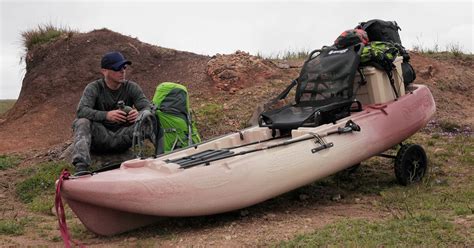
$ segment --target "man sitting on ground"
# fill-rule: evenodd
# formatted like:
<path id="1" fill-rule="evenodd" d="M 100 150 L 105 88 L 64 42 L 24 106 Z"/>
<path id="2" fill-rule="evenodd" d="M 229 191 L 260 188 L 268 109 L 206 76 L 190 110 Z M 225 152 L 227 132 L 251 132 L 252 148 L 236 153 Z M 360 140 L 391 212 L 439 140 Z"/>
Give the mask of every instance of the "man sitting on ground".
<path id="1" fill-rule="evenodd" d="M 76 118 L 73 124 L 74 138 L 72 162 L 76 169 L 76 176 L 88 174 L 88 170 L 91 163 L 90 151 L 99 152 L 124 152 L 132 146 L 133 132 L 133 124 L 137 119 L 139 111 L 150 110 L 150 103 L 137 83 L 125 79 L 127 65 L 131 65 L 130 61 L 126 60 L 122 54 L 118 52 L 110 52 L 103 56 L 101 62 L 101 72 L 104 77 L 88 84 L 85 89 L 78 105 L 76 114 Z M 127 106 L 135 106 L 131 109 L 118 106 L 123 105 L 121 101 Z"/>

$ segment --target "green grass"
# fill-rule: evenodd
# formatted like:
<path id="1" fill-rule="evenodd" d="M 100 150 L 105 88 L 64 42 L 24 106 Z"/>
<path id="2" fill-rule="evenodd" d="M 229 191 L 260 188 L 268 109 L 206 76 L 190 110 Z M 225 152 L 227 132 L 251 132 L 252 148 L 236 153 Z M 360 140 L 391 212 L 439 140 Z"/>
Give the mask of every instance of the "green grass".
<path id="1" fill-rule="evenodd" d="M 211 126 L 216 126 L 221 120 L 222 122 L 222 116 L 224 112 L 223 107 L 223 105 L 214 103 L 208 103 L 196 110 L 196 116 L 198 121 L 198 125 Z"/>
<path id="2" fill-rule="evenodd" d="M 0 170 L 6 170 L 6 169 L 15 167 L 19 164 L 21 163 L 21 158 L 16 156 L 0 155 Z"/>
<path id="3" fill-rule="evenodd" d="M 327 226 L 308 235 L 301 235 L 288 242 L 282 242 L 277 246 L 282 247 L 314 247 L 325 246 L 348 247 L 411 247 L 415 246 L 432 247 L 447 246 L 454 245 L 461 246 L 466 243 L 466 238 L 458 234 L 455 226 L 447 220 L 442 217 L 434 215 L 419 215 L 413 217 L 384 221 L 350 220 L 343 220 Z"/>
<path id="4" fill-rule="evenodd" d="M 15 105 L 16 100 L 0 100 L 0 115 L 4 114 L 6 112 L 13 107 L 14 103 Z"/>
<path id="5" fill-rule="evenodd" d="M 33 48 L 33 47 L 53 41 L 61 37 L 67 38 L 71 38 L 77 31 L 72 30 L 69 28 L 61 27 L 57 27 L 51 24 L 41 24 L 43 25 L 38 25 L 36 29 L 27 30 L 21 33 L 23 44 L 27 52 Z"/>
<path id="6" fill-rule="evenodd" d="M 393 175 L 388 174 L 387 163 L 380 159 L 372 159 L 360 168 L 361 172 L 355 180 L 345 180 L 341 175 L 328 178 L 320 182 L 338 190 L 344 190 L 377 196 L 373 202 L 374 208 L 387 213 L 391 217 L 380 220 L 355 219 L 341 220 L 307 234 L 301 234 L 289 241 L 275 244 L 282 247 L 312 247 L 316 246 L 359 247 L 405 246 L 442 247 L 474 245 L 474 163 L 473 159 L 474 149 L 474 137 L 463 135 L 453 137 L 436 134 L 428 134 L 418 133 L 406 142 L 422 144 L 426 151 L 429 161 L 429 172 L 420 183 L 405 187 L 395 184 Z M 379 172 L 375 170 L 372 168 L 379 168 Z M 466 225 L 458 223 L 471 223 Z"/>
<path id="7" fill-rule="evenodd" d="M 48 162 L 39 164 L 32 170 L 28 170 L 29 177 L 24 180 L 20 182 L 16 185 L 16 193 L 18 197 L 21 201 L 25 203 L 32 204 L 31 208 L 40 210 L 40 211 L 44 210 L 43 205 L 48 203 L 39 203 L 44 200 L 38 199 L 34 199 L 38 197 L 47 200 L 46 195 L 53 195 L 55 187 L 55 182 L 58 178 L 61 172 L 65 168 L 72 169 L 71 165 L 67 163 L 63 162 L 55 163 L 57 162 Z"/>
<path id="8" fill-rule="evenodd" d="M 24 221 L 20 221 L 12 219 L 8 220 L 9 219 L 1 219 L 0 222 L 0 235 L 12 235 L 16 236 L 21 235 L 24 233 L 24 229 L 25 223 L 22 222 Z"/>

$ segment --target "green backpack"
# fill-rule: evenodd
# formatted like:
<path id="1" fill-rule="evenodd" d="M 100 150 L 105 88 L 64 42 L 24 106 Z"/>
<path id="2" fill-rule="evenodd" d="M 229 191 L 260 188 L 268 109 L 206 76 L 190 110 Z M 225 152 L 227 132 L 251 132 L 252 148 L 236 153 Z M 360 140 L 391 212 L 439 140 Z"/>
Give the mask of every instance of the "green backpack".
<path id="1" fill-rule="evenodd" d="M 373 41 L 363 48 L 361 55 L 361 66 L 368 65 L 387 71 L 391 71 L 393 67 L 393 62 L 399 54 L 399 51 L 393 43 L 387 42 L 377 41 Z"/>
<path id="2" fill-rule="evenodd" d="M 168 82 L 164 82 L 157 86 L 152 102 L 156 107 L 156 115 L 159 121 L 159 127 L 164 131 L 163 144 L 164 152 L 169 152 L 175 149 L 190 146 L 190 145 L 200 143 L 201 139 L 194 122 L 191 117 L 188 92 L 185 86 L 176 83 Z"/>

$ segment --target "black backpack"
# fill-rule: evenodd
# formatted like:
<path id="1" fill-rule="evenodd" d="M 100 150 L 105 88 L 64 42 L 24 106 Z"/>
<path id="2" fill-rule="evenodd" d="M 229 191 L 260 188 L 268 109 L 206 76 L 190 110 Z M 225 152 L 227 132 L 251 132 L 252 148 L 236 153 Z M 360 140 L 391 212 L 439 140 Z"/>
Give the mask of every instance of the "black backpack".
<path id="1" fill-rule="evenodd" d="M 395 21 L 385 21 L 377 19 L 373 19 L 366 22 L 361 22 L 356 28 L 362 29 L 366 31 L 370 41 L 380 41 L 397 43 L 401 45 L 401 40 L 398 31 L 401 29 Z"/>
<path id="2" fill-rule="evenodd" d="M 402 67 L 402 71 L 404 83 L 404 85 L 407 85 L 413 82 L 416 78 L 416 74 L 414 69 L 410 63 L 404 59 L 404 60 L 401 65 Z"/>
<path id="3" fill-rule="evenodd" d="M 361 22 L 356 28 L 362 29 L 366 31 L 370 42 L 375 41 L 380 41 L 393 43 L 398 50 L 401 56 L 403 56 L 402 68 L 402 72 L 405 86 L 411 83 L 416 79 L 416 75 L 415 71 L 409 62 L 410 61 L 410 57 L 408 53 L 402 44 L 398 31 L 401 30 L 396 21 L 386 21 L 378 19 L 374 19 L 366 22 Z"/>

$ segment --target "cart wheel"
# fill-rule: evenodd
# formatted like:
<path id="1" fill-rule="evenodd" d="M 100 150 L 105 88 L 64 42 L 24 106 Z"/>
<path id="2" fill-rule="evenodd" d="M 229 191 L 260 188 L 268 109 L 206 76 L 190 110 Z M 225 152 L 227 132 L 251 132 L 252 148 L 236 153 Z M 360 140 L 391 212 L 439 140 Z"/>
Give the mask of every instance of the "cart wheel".
<path id="1" fill-rule="evenodd" d="M 422 181 L 421 180 L 425 174 L 427 167 L 427 158 L 426 154 L 424 150 L 420 145 L 414 144 L 406 144 L 402 145 L 397 154 L 395 162 L 395 174 L 398 181 L 402 185 L 406 186 L 414 182 Z"/>

